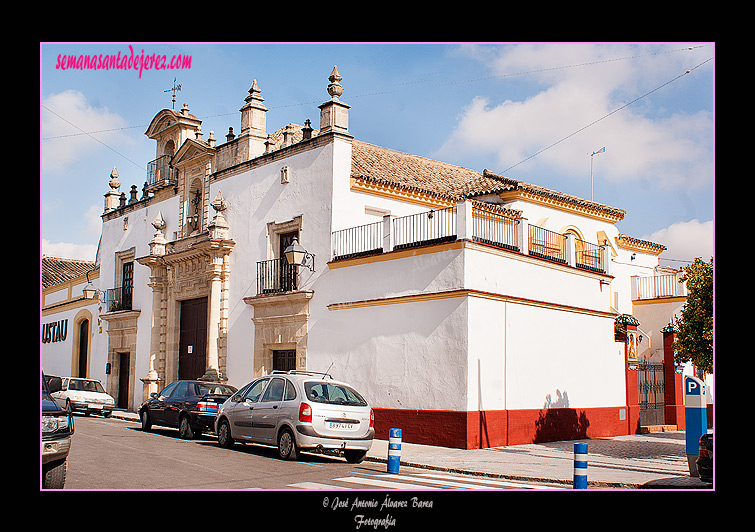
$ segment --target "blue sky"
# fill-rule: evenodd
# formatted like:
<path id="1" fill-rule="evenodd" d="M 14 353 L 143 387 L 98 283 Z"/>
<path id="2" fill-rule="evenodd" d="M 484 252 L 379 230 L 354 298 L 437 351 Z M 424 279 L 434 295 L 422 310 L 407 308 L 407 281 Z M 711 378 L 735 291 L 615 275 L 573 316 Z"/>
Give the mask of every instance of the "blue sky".
<path id="1" fill-rule="evenodd" d="M 117 167 L 123 192 L 135 183 L 141 192 L 148 162 L 155 158 L 155 144 L 143 134 L 158 111 L 171 106 L 173 80 L 182 87 L 176 96 L 176 109 L 185 103 L 201 121 L 205 140 L 211 130 L 222 143 L 229 127 L 240 130 L 240 110 L 253 79 L 258 79 L 267 108 L 268 133 L 290 123 L 319 125 L 319 105 L 327 100 L 327 77 L 337 64 L 345 93 L 340 99 L 351 106 L 348 126 L 355 139 L 525 181 L 623 209 L 628 212 L 617 228 L 626 235 L 666 245 L 661 264 L 679 268 L 698 255 L 707 261 L 713 254 L 714 193 L 715 45 L 708 42 L 639 43 L 363 43 L 274 43 L 42 43 L 40 47 L 40 252 L 46 255 L 94 260 L 111 168 Z M 191 56 L 191 68 L 135 70 L 58 68 L 62 56 L 113 54 L 129 55 Z M 606 149 L 593 157 L 591 193 L 591 153 Z"/>

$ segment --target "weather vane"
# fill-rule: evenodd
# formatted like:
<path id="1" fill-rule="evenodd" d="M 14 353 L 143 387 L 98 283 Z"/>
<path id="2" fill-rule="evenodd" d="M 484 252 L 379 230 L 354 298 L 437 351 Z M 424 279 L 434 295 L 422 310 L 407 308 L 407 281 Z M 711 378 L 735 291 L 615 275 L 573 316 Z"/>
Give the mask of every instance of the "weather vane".
<path id="1" fill-rule="evenodd" d="M 174 78 L 173 88 L 165 90 L 164 92 L 173 92 L 172 103 L 172 108 L 175 109 L 176 96 L 176 92 L 181 90 L 181 85 L 176 85 L 176 78 Z"/>

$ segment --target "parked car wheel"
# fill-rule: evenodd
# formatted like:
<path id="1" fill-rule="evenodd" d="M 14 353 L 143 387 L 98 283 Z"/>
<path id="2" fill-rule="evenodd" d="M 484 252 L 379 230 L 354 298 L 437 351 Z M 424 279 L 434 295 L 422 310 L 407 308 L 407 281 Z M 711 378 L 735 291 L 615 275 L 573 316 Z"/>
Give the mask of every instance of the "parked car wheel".
<path id="1" fill-rule="evenodd" d="M 179 436 L 183 439 L 193 439 L 195 435 L 190 423 L 188 415 L 185 415 L 181 417 L 179 424 Z"/>
<path id="2" fill-rule="evenodd" d="M 44 465 L 43 476 L 43 489 L 64 489 L 67 467 L 67 460 L 63 460 Z"/>
<path id="3" fill-rule="evenodd" d="M 366 456 L 367 451 L 363 450 L 344 450 L 344 456 L 348 463 L 359 463 L 363 461 Z"/>
<path id="4" fill-rule="evenodd" d="M 286 460 L 296 460 L 298 456 L 298 451 L 293 434 L 290 429 L 286 428 L 281 431 L 281 432 L 278 438 L 278 452 L 281 459 Z"/>
<path id="5" fill-rule="evenodd" d="M 142 430 L 146 432 L 150 430 L 152 425 L 149 416 L 148 412 L 144 409 L 141 413 L 141 422 Z"/>
<path id="6" fill-rule="evenodd" d="M 223 420 L 219 423 L 217 436 L 219 445 L 224 448 L 231 448 L 235 442 L 231 436 L 231 432 L 229 424 L 227 420 Z"/>

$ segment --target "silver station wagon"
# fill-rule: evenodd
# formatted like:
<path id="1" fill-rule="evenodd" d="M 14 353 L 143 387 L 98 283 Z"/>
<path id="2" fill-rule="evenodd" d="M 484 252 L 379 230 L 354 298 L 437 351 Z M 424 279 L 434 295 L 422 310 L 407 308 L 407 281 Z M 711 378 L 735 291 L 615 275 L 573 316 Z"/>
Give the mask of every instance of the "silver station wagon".
<path id="1" fill-rule="evenodd" d="M 229 448 L 237 441 L 276 445 L 281 459 L 296 460 L 300 451 L 319 452 L 342 455 L 351 463 L 361 462 L 370 448 L 374 437 L 374 418 L 372 410 L 362 396 L 346 383 L 334 380 L 327 374 L 291 370 L 287 372 L 274 371 L 269 375 L 261 377 L 244 386 L 221 406 L 215 421 L 219 446 Z"/>

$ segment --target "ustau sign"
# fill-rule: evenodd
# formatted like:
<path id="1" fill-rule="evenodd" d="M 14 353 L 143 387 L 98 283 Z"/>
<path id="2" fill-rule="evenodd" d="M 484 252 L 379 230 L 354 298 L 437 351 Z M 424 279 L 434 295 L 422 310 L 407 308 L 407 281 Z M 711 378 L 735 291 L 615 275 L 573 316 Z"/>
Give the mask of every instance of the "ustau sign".
<path id="1" fill-rule="evenodd" d="M 67 319 L 45 324 L 42 325 L 42 343 L 51 343 L 65 341 L 67 336 Z"/>

